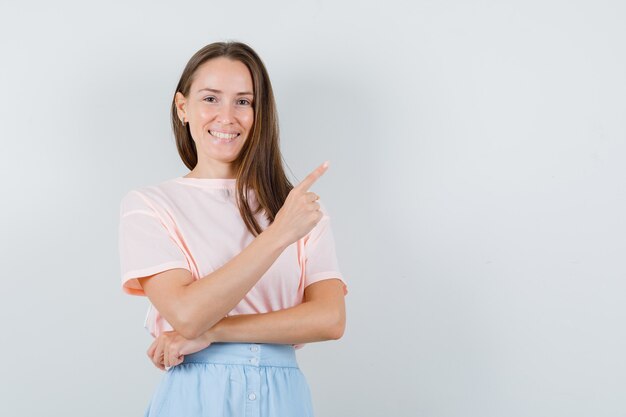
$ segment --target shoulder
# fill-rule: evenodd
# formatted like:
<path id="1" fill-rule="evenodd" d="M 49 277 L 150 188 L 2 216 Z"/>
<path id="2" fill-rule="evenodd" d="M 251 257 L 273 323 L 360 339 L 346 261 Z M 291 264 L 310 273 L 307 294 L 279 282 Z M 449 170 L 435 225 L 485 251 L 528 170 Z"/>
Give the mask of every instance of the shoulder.
<path id="1" fill-rule="evenodd" d="M 149 209 L 151 205 L 148 199 L 146 198 L 146 194 L 142 187 L 130 189 L 123 195 L 120 201 L 120 214 L 122 215 L 137 211 L 145 210 Z"/>
<path id="2" fill-rule="evenodd" d="M 120 200 L 120 213 L 126 213 L 137 210 L 152 211 L 157 211 L 159 207 L 166 207 L 174 197 L 176 187 L 175 187 L 172 179 L 155 184 L 139 186 L 128 190 L 123 194 Z"/>

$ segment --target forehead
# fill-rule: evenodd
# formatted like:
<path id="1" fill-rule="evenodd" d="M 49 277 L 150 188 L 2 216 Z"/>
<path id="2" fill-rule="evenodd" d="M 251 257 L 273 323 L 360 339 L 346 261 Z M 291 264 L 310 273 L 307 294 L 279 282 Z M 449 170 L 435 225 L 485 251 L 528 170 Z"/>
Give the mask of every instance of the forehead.
<path id="1" fill-rule="evenodd" d="M 202 64 L 196 71 L 194 79 L 191 88 L 193 93 L 202 88 L 211 88 L 221 90 L 225 92 L 230 92 L 253 91 L 253 84 L 251 75 L 246 65 L 239 61 L 223 57 L 219 57 L 210 60 Z"/>

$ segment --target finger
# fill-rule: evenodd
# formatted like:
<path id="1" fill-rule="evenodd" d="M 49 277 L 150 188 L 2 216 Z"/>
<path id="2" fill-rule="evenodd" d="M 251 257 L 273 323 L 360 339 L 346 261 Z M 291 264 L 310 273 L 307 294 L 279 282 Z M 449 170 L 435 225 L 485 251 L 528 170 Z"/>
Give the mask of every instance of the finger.
<path id="1" fill-rule="evenodd" d="M 175 366 L 181 363 L 182 361 L 182 357 L 178 355 L 170 355 L 170 359 L 169 362 L 171 367 Z"/>
<path id="2" fill-rule="evenodd" d="M 166 370 L 163 363 L 163 359 L 162 356 L 156 365 L 158 368 L 165 371 Z"/>
<path id="3" fill-rule="evenodd" d="M 180 358 L 181 356 L 180 351 L 181 351 L 179 343 L 171 343 L 168 349 L 169 355 L 169 362 L 171 366 L 174 366 L 180 363 Z"/>
<path id="4" fill-rule="evenodd" d="M 152 342 L 147 351 L 147 355 L 150 357 L 152 357 L 154 355 L 154 351 L 156 347 L 156 343 L 157 339 L 155 338 L 156 339 Z"/>
<path id="5" fill-rule="evenodd" d="M 148 349 L 148 356 L 154 356 L 154 352 L 156 349 L 160 341 L 159 337 L 157 335 L 152 342 L 152 343 Z"/>
<path id="6" fill-rule="evenodd" d="M 161 357 L 155 361 L 155 364 L 159 369 L 164 370 L 165 370 L 165 367 L 163 362 L 163 358 Z"/>
<path id="7" fill-rule="evenodd" d="M 317 201 L 320 197 L 316 193 L 312 192 L 308 192 L 307 194 L 309 203 L 310 202 L 314 202 Z"/>
<path id="8" fill-rule="evenodd" d="M 175 343 L 169 343 L 166 347 L 164 353 L 164 364 L 166 368 L 170 368 L 176 364 L 176 361 L 178 356 L 178 352 L 179 350 Z"/>
<path id="9" fill-rule="evenodd" d="M 155 361 L 152 357 L 152 361 L 154 365 L 158 368 L 162 370 L 165 370 L 163 365 L 162 358 Z"/>
<path id="10" fill-rule="evenodd" d="M 155 364 L 159 364 L 162 362 L 163 352 L 163 345 L 161 337 L 155 349 L 152 359 Z"/>
<path id="11" fill-rule="evenodd" d="M 307 191 L 312 185 L 321 175 L 325 173 L 329 165 L 329 161 L 326 161 L 314 170 L 301 182 L 294 188 L 296 188 L 302 191 Z"/>

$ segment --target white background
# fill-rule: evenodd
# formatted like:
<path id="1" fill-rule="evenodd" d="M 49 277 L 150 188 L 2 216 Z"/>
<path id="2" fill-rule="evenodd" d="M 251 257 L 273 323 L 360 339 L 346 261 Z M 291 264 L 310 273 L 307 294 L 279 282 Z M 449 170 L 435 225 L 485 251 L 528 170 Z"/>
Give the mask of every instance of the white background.
<path id="1" fill-rule="evenodd" d="M 263 59 L 272 79 L 280 115 L 282 148 L 292 179 L 297 182 L 327 158 L 331 167 L 312 189 L 322 196 L 331 216 L 341 269 L 349 281 L 346 334 L 338 341 L 308 344 L 297 355 L 312 390 L 316 416 L 541 417 L 626 416 L 625 252 L 626 172 L 626 5 L 619 1 L 419 1 L 349 2 L 292 0 L 219 2 L 3 2 L 0 8 L 0 70 L 2 273 L 1 416 L 141 416 L 161 376 L 144 353 L 152 340 L 142 327 L 148 300 L 122 293 L 116 244 L 120 197 L 131 188 L 156 183 L 188 172 L 178 157 L 169 124 L 169 106 L 184 65 L 197 50 L 210 42 L 233 39 L 249 43 Z"/>

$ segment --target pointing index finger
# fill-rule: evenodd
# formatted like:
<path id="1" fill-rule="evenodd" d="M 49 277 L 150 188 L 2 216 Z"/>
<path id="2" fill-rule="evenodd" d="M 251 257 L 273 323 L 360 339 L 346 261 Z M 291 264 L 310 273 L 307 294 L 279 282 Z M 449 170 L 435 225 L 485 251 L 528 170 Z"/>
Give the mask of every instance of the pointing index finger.
<path id="1" fill-rule="evenodd" d="M 315 169 L 302 180 L 296 187 L 297 188 L 302 191 L 307 191 L 312 185 L 321 175 L 325 173 L 329 165 L 329 161 L 326 161 Z"/>

